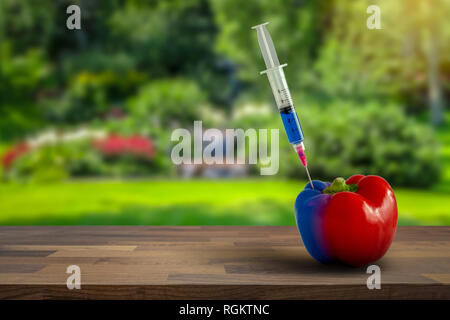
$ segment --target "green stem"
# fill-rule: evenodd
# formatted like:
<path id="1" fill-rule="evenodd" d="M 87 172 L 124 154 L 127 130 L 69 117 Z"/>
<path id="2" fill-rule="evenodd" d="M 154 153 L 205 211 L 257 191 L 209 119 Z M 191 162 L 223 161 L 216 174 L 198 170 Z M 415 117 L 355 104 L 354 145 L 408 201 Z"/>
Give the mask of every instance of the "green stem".
<path id="1" fill-rule="evenodd" d="M 347 191 L 351 192 L 355 192 L 359 189 L 358 188 L 357 184 L 346 184 L 345 179 L 341 177 L 337 177 L 339 178 L 335 178 L 331 185 L 324 189 L 322 192 L 323 193 L 332 195 L 339 192 Z"/>

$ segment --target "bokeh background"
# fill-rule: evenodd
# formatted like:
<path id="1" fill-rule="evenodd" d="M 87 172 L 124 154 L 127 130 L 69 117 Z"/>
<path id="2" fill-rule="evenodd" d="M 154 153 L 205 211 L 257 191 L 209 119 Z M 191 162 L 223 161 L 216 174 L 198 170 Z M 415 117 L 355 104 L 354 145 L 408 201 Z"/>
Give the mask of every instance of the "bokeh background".
<path id="1" fill-rule="evenodd" d="M 258 75 L 265 67 L 252 26 L 267 21 L 281 62 L 287 62 L 286 75 L 304 130 L 311 173 L 314 179 L 326 180 L 357 173 L 382 175 L 393 185 L 398 199 L 400 225 L 450 225 L 450 0 L 362 0 L 348 1 L 326 0 L 193 0 L 163 1 L 113 0 L 105 1 L 77 0 L 1 0 L 0 5 L 0 152 L 1 156 L 0 225 L 104 224 L 205 225 L 295 225 L 293 202 L 305 184 L 305 175 L 284 134 L 280 130 L 280 170 L 276 176 L 260 176 L 258 166 L 175 166 L 170 159 L 172 130 L 179 127 L 192 128 L 194 120 L 203 120 L 204 128 L 282 128 L 266 77 Z M 73 3 L 81 7 L 81 30 L 68 31 L 66 8 Z M 366 8 L 373 3 L 381 7 L 381 30 L 368 30 Z"/>

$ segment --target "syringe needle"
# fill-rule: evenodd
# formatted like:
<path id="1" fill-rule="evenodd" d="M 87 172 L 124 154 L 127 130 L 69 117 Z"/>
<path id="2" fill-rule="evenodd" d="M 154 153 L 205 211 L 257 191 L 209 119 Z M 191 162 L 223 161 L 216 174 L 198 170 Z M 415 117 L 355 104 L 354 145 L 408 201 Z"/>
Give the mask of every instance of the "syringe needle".
<path id="1" fill-rule="evenodd" d="M 302 165 L 306 170 L 307 176 L 311 185 L 312 189 L 314 189 L 314 185 L 313 185 L 312 181 L 307 165 L 307 159 L 305 153 L 305 149 L 303 143 L 302 141 L 302 143 L 293 145 L 294 149 L 297 153 L 299 157 L 300 161 Z"/>
<path id="2" fill-rule="evenodd" d="M 309 179 L 309 182 L 313 190 L 314 188 L 314 187 L 309 171 L 307 166 L 305 166 L 306 171 L 308 179 Z"/>

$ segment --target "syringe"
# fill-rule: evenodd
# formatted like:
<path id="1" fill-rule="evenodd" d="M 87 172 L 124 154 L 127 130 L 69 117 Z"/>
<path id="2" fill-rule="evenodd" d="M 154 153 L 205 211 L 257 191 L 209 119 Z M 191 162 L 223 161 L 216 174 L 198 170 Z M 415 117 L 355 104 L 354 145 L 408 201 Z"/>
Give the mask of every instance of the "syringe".
<path id="1" fill-rule="evenodd" d="M 305 168 L 311 187 L 314 188 L 312 182 L 307 165 L 307 161 L 305 153 L 305 148 L 303 143 L 304 137 L 301 127 L 290 93 L 284 74 L 283 69 L 287 64 L 280 65 L 271 37 L 266 28 L 267 22 L 253 27 L 251 28 L 257 30 L 258 41 L 267 69 L 261 72 L 261 74 L 267 74 L 275 99 L 289 142 L 293 147 L 300 159 L 301 163 Z"/>

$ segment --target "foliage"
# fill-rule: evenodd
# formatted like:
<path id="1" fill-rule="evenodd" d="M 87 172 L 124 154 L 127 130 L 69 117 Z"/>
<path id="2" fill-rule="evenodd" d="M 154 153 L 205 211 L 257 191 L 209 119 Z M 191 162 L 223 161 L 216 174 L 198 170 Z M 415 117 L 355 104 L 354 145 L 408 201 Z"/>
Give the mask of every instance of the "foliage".
<path id="1" fill-rule="evenodd" d="M 263 103 L 253 103 L 249 101 L 244 101 L 239 104 L 237 104 L 232 115 L 232 126 L 236 128 L 265 128 L 269 127 L 274 123 L 273 119 L 277 117 L 276 108 L 270 105 Z"/>
<path id="2" fill-rule="evenodd" d="M 443 66 L 450 63 L 448 54 L 450 47 L 445 35 L 450 31 L 450 25 L 444 17 L 450 14 L 450 2 L 446 0 L 439 0 L 432 3 L 421 0 L 382 1 L 378 4 L 382 13 L 382 29 L 371 32 L 357 26 L 364 26 L 367 16 L 361 14 L 373 2 L 369 0 L 337 4 L 331 27 L 320 50 L 314 67 L 319 80 L 317 83 L 320 91 L 333 97 L 339 97 L 347 99 L 363 99 L 368 96 L 373 97 L 386 98 L 404 104 L 408 111 L 424 111 L 427 104 L 427 91 L 430 86 L 430 70 L 432 63 L 438 63 L 438 68 L 445 72 Z M 439 43 L 439 47 L 442 54 L 438 55 L 439 61 L 432 61 L 431 52 L 432 41 Z"/>
<path id="3" fill-rule="evenodd" d="M 48 47 L 55 32 L 55 17 L 58 10 L 57 6 L 53 5 L 55 2 L 51 0 L 27 1 L 5 0 L 0 4 L 1 15 L 0 26 L 4 23 L 6 37 L 14 41 L 14 46 L 21 55 L 32 47 Z M 59 5 L 62 10 L 63 4 L 61 0 Z M 61 10 L 58 12 L 65 12 Z"/>
<path id="4" fill-rule="evenodd" d="M 200 55 L 208 64 L 213 54 L 211 48 L 214 41 L 215 30 L 208 2 L 204 1 L 174 1 L 170 2 L 158 1 L 142 4 L 131 1 L 123 7 L 117 9 L 109 18 L 108 22 L 111 29 L 111 39 L 118 47 L 126 52 L 134 52 L 134 59 L 139 67 L 150 67 L 150 75 L 156 77 L 184 72 L 194 65 L 198 65 Z"/>
<path id="5" fill-rule="evenodd" d="M 144 83 L 147 78 L 146 74 L 132 70 L 126 72 L 118 73 L 110 70 L 96 73 L 85 71 L 79 73 L 72 77 L 69 85 L 66 91 L 59 97 L 55 97 L 51 96 L 42 100 L 40 104 L 42 106 L 46 120 L 59 123 L 68 123 L 72 124 L 83 123 L 95 119 L 106 117 L 116 109 L 121 111 L 121 104 L 113 102 L 120 101 L 130 94 L 135 92 L 135 88 Z"/>
<path id="6" fill-rule="evenodd" d="M 310 70 L 327 30 L 332 13 L 334 1 L 301 1 L 283 0 L 279 1 L 263 0 L 240 1 L 236 0 L 212 0 L 212 5 L 220 32 L 217 41 L 217 50 L 233 60 L 239 67 L 239 75 L 242 80 L 256 87 L 254 94 L 259 95 L 256 91 L 270 94 L 266 87 L 266 82 L 262 88 L 263 81 L 257 76 L 260 71 L 265 69 L 258 44 L 255 31 L 250 29 L 253 26 L 268 21 L 271 35 L 276 42 L 277 52 L 281 63 L 289 62 L 289 68 L 286 74 L 287 79 L 293 89 L 301 88 L 312 76 Z"/>
<path id="7" fill-rule="evenodd" d="M 68 167 L 77 162 L 76 160 L 86 161 L 89 157 L 85 157 L 85 153 L 79 148 L 68 147 L 63 145 L 49 145 L 36 150 L 30 151 L 15 160 L 5 173 L 5 177 L 9 180 L 40 182 L 46 182 L 65 179 L 69 176 Z"/>
<path id="8" fill-rule="evenodd" d="M 217 42 L 218 51 L 233 59 L 239 66 L 239 77 L 254 86 L 256 92 L 271 92 L 254 76 L 265 68 L 256 39 L 256 32 L 249 27 L 269 20 L 268 29 L 275 40 L 280 63 L 288 62 L 286 77 L 293 91 L 297 90 L 316 95 L 322 98 L 365 101 L 369 98 L 385 99 L 405 105 L 408 112 L 417 111 L 423 112 L 429 99 L 427 91 L 431 85 L 429 75 L 431 65 L 435 63 L 441 75 L 442 86 L 448 95 L 448 79 L 450 42 L 445 40 L 450 36 L 450 24 L 447 18 L 450 13 L 450 0 L 429 1 L 419 0 L 380 1 L 376 4 L 381 7 L 382 30 L 370 30 L 366 29 L 367 7 L 374 4 L 371 0 L 352 1 L 348 2 L 329 0 L 314 1 L 268 0 L 259 1 L 213 0 L 212 4 L 220 30 Z M 437 44 L 438 52 L 437 57 L 430 57 L 433 41 Z"/>
<path id="9" fill-rule="evenodd" d="M 0 115 L 0 139 L 4 140 L 16 137 L 25 131 L 29 131 L 35 129 L 40 123 L 40 111 L 34 107 L 33 101 L 38 89 L 45 85 L 46 79 L 50 70 L 45 60 L 45 56 L 41 50 L 31 49 L 22 55 L 13 55 L 12 49 L 9 42 L 0 43 L 0 55 L 2 63 L 0 63 Z"/>
<path id="10" fill-rule="evenodd" d="M 107 176 L 124 177 L 148 175 L 157 172 L 170 174 L 170 170 L 164 161 L 161 161 L 161 154 L 156 154 L 152 141 L 145 137 L 138 136 L 124 137 L 117 135 L 113 135 L 100 139 L 86 139 L 75 141 L 58 142 L 42 144 L 41 146 L 32 148 L 23 144 L 19 144 L 6 153 L 3 159 L 4 169 L 3 175 L 5 180 L 25 182 L 50 182 L 62 180 L 71 177 L 80 177 Z"/>
<path id="11" fill-rule="evenodd" d="M 167 129 L 181 127 L 192 126 L 194 120 L 201 120 L 201 112 L 202 106 L 205 102 L 205 96 L 195 82 L 185 79 L 165 79 L 151 82 L 141 88 L 136 96 L 131 98 L 128 104 L 128 108 L 130 115 L 134 120 L 138 128 L 149 128 L 150 132 L 155 132 L 155 130 L 163 128 Z"/>
<path id="12" fill-rule="evenodd" d="M 16 145 L 9 149 L 5 151 L 5 152 L 2 157 L 2 165 L 3 169 L 7 169 L 22 155 L 28 152 L 29 150 L 29 146 L 25 143 L 21 143 L 17 145 Z"/>
<path id="13" fill-rule="evenodd" d="M 2 6 L 5 30 L 4 34 L 6 41 L 12 49 L 10 55 L 19 57 L 36 48 L 45 53 L 46 65 L 52 65 L 50 89 L 39 85 L 39 95 L 34 95 L 27 105 L 29 109 L 28 118 L 23 116 L 26 111 L 16 112 L 17 107 L 24 108 L 23 101 L 12 96 L 10 103 L 0 103 L 0 108 L 7 107 L 9 112 L 15 112 L 10 118 L 41 120 L 42 115 L 36 111 L 43 111 L 43 120 L 64 124 L 85 122 L 105 117 L 110 109 L 122 106 L 127 98 L 135 94 L 135 90 L 148 78 L 156 79 L 177 76 L 187 76 L 195 79 L 208 98 L 219 103 L 226 101 L 229 95 L 225 89 L 227 76 L 218 64 L 218 58 L 214 50 L 214 38 L 217 32 L 209 2 L 204 0 L 139 2 L 134 0 L 99 2 L 79 0 L 74 3 L 66 0 L 56 2 L 48 0 L 18 2 L 11 0 L 7 0 Z M 65 10 L 69 4 L 78 4 L 82 9 L 82 28 L 73 33 L 65 29 Z M 22 96 L 30 96 L 21 87 L 15 86 Z M 14 79 L 17 70 L 4 75 L 9 79 Z M 18 131 L 15 135 L 23 135 L 27 128 Z M 31 81 L 35 79 L 31 75 L 25 78 Z M 6 88 L 1 91 L 2 95 L 11 88 Z M 1 133 L 9 133 L 13 126 Z M 32 73 L 31 66 L 24 70 Z"/>
<path id="14" fill-rule="evenodd" d="M 122 137 L 118 135 L 114 134 L 104 139 L 94 141 L 94 147 L 98 150 L 103 154 L 107 156 L 119 156 L 128 154 L 131 154 L 145 158 L 150 159 L 153 157 L 155 152 L 153 144 L 151 140 L 145 137 L 137 136 L 137 135 L 130 137 Z"/>
<path id="15" fill-rule="evenodd" d="M 299 92 L 311 98 L 298 106 L 306 137 L 306 145 L 313 173 L 324 178 L 359 171 L 384 175 L 394 184 L 429 185 L 438 178 L 437 158 L 431 133 L 403 115 L 401 108 L 414 117 L 426 117 L 422 112 L 431 98 L 431 66 L 436 70 L 434 89 L 441 89 L 443 98 L 449 98 L 450 48 L 449 0 L 424 1 L 420 0 L 378 1 L 382 12 L 382 30 L 368 30 L 365 26 L 367 17 L 366 8 L 374 1 L 364 0 L 347 2 L 332 0 L 303 1 L 291 0 L 227 0 L 147 1 L 125 0 L 98 1 L 84 0 L 52 0 L 26 1 L 4 0 L 0 5 L 1 64 L 0 73 L 0 142 L 10 144 L 48 126 L 65 128 L 83 124 L 127 136 L 139 134 L 152 138 L 156 151 L 150 165 L 132 157 L 113 159 L 73 146 L 91 160 L 73 170 L 62 164 L 59 175 L 55 158 L 61 157 L 79 163 L 75 151 L 49 147 L 25 158 L 17 175 L 32 169 L 31 164 L 54 170 L 53 176 L 72 176 L 86 173 L 123 176 L 131 172 L 172 174 L 174 169 L 169 157 L 171 130 L 176 127 L 191 127 L 194 120 L 204 120 L 204 126 L 255 128 L 282 128 L 274 107 L 268 113 L 248 112 L 246 104 L 264 105 L 273 99 L 266 79 L 257 75 L 265 68 L 252 26 L 267 21 L 281 62 L 290 64 L 285 70 L 292 93 Z M 281 157 L 280 175 L 299 177 L 298 160 L 280 131 Z M 82 9 L 82 30 L 68 31 L 65 27 L 65 10 L 69 4 L 78 4 Z M 432 56 L 433 43 L 436 47 L 436 56 Z"/>

